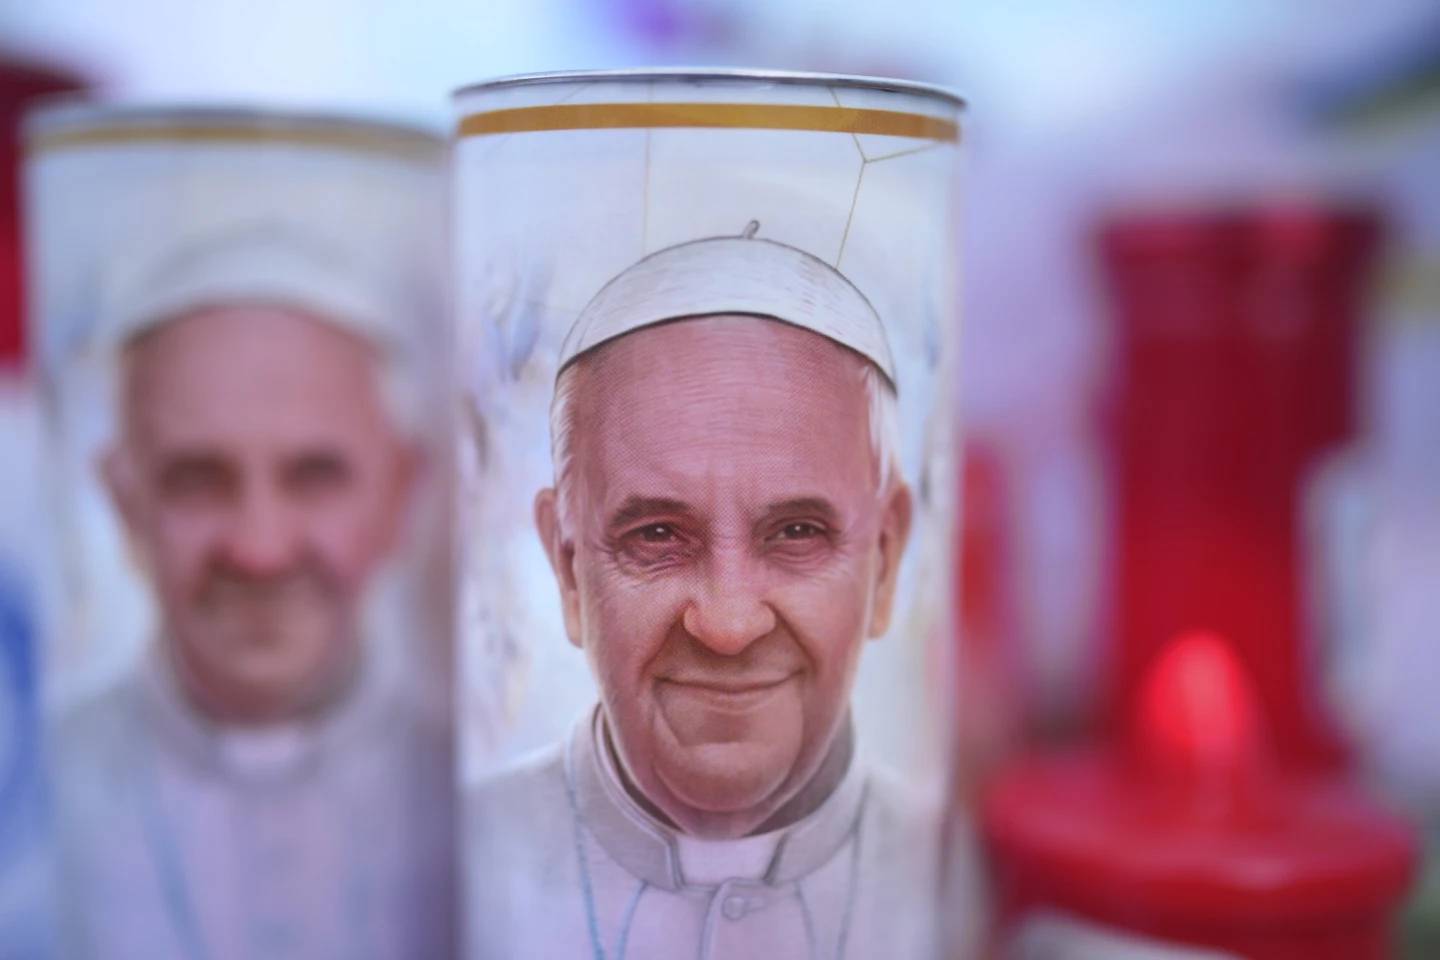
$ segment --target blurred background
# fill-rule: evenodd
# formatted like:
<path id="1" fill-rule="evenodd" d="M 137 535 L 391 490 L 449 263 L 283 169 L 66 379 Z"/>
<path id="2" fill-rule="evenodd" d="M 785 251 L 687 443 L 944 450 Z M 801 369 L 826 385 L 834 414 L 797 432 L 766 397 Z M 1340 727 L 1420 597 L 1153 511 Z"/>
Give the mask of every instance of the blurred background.
<path id="1" fill-rule="evenodd" d="M 1253 740 L 1275 777 L 1321 778 L 1353 790 L 1348 828 L 1327 821 L 1313 838 L 1384 828 L 1395 809 L 1416 829 L 1389 864 L 1356 863 L 1381 914 L 1404 898 L 1402 948 L 1410 956 L 1440 956 L 1440 492 L 1440 9 L 1426 0 L 1314 2 L 974 3 L 951 0 L 488 0 L 256 2 L 252 0 L 0 0 L 0 96 L 7 167 L 0 195 L 0 305 L 6 366 L 3 454 L 8 465 L 35 459 L 41 438 L 18 320 L 14 121 L 28 96 L 73 85 L 130 100 L 339 106 L 448 123 L 448 91 L 491 75 L 539 70 L 669 64 L 749 66 L 896 76 L 948 84 L 967 97 L 961 357 L 957 391 L 966 460 L 958 583 L 957 807 L 973 818 L 990 866 L 1004 875 L 1045 879 L 1047 853 L 1032 846 L 1022 812 L 1054 800 L 1006 790 L 1029 759 L 1077 746 L 1137 760 L 1151 774 L 1176 760 L 1228 778 Z M 33 802 L 34 649 L 26 618 L 35 550 L 32 473 L 7 468 L 0 536 L 0 860 L 27 836 Z M 1020 880 L 992 891 L 999 917 L 1044 906 L 1123 925 L 1103 904 L 1077 902 L 1059 885 Z M 1192 696 L 1199 721 L 1142 706 Z M 1426 849 L 1432 867 L 1409 873 L 1403 848 Z M 1155 666 L 1185 642 L 1178 681 Z M 1264 952 L 1223 940 L 1244 956 L 1319 956 Z M 1134 923 L 1146 935 L 1173 935 L 1164 923 Z"/>

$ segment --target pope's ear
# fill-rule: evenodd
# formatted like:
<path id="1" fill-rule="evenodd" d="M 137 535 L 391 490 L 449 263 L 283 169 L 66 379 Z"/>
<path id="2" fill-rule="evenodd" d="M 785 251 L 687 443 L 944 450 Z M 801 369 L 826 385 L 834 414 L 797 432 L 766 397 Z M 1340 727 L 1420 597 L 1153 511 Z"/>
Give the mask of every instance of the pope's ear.
<path id="1" fill-rule="evenodd" d="M 414 495 L 414 491 L 424 483 L 430 475 L 433 468 L 431 454 L 426 445 L 418 441 L 407 440 L 401 443 L 396 464 L 396 484 L 399 495 L 408 502 Z"/>
<path id="2" fill-rule="evenodd" d="M 138 467 L 129 451 L 124 446 L 117 446 L 104 451 L 97 460 L 97 470 L 114 508 L 128 534 L 132 536 L 141 526 L 140 521 L 141 503 Z"/>
<path id="3" fill-rule="evenodd" d="M 577 580 L 575 572 L 575 552 L 573 540 L 567 539 L 560 520 L 558 496 L 554 488 L 545 488 L 536 495 L 534 506 L 535 521 L 538 534 L 559 586 L 566 630 L 569 640 L 577 647 L 582 646 Z"/>
<path id="4" fill-rule="evenodd" d="M 904 482 L 895 482 L 887 496 L 883 506 L 877 547 L 879 553 L 869 632 L 871 637 L 879 637 L 889 629 L 897 587 L 899 571 L 911 528 L 913 505 L 909 487 Z"/>
<path id="5" fill-rule="evenodd" d="M 423 487 L 431 470 L 431 456 L 425 445 L 417 441 L 405 441 L 397 443 L 392 464 L 380 538 L 382 552 L 388 552 L 394 549 L 402 535 L 416 499 L 416 491 Z"/>

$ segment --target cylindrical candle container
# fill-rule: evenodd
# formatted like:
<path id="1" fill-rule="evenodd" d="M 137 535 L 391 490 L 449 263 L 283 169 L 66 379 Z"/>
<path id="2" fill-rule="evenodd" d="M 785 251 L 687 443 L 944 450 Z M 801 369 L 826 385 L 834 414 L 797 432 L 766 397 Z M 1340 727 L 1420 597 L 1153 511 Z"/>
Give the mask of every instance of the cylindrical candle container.
<path id="1" fill-rule="evenodd" d="M 78 106 L 36 114 L 27 128 L 27 201 L 32 333 L 44 378 L 50 446 L 50 517 L 59 553 L 45 621 L 45 694 L 60 851 L 57 862 L 65 956 L 204 957 L 446 957 L 452 949 L 452 757 L 445 715 L 447 626 L 430 612 L 444 506 L 437 367 L 443 362 L 445 143 L 423 130 L 383 122 L 263 111 L 136 109 Z"/>
<path id="2" fill-rule="evenodd" d="M 639 72 L 532 76 L 486 83 L 457 94 L 458 465 L 459 621 L 465 713 L 467 923 L 470 957 L 924 957 L 932 950 L 947 742 L 952 428 L 947 375 L 951 359 L 959 100 L 940 90 L 892 81 L 735 72 Z"/>
<path id="3" fill-rule="evenodd" d="M 1083 749 L 1021 757 L 988 783 L 980 808 L 997 921 L 996 956 L 1179 958 L 1214 960 L 1379 960 L 1392 955 L 1390 930 L 1414 870 L 1415 841 L 1409 826 L 1335 771 L 1342 753 L 1321 705 L 1310 638 L 1303 628 L 1301 505 L 1307 476 L 1352 428 L 1352 373 L 1359 307 L 1377 227 L 1372 214 L 1338 209 L 1264 207 L 1229 211 L 1152 213 L 1109 220 L 1100 236 L 1106 277 L 1112 288 L 1119 360 L 1112 424 L 1117 488 L 1115 638 L 1108 669 L 1109 736 Z"/>
<path id="4" fill-rule="evenodd" d="M 35 610 L 38 594 L 34 558 L 47 542 L 35 509 L 40 492 L 37 462 L 41 449 L 39 399 L 24 337 L 19 181 L 21 117 L 41 98 L 82 88 L 82 79 L 46 65 L 18 61 L 0 53 L 0 444 L 6 463 L 4 494 L 0 501 L 0 956 L 39 957 L 50 956 L 46 865 L 50 838 L 42 777 L 37 689 Z"/>
<path id="5" fill-rule="evenodd" d="M 1215 630 L 1231 638 L 1257 688 L 1280 761 L 1314 769 L 1334 768 L 1342 752 L 1316 692 L 1315 653 L 1304 629 L 1300 524 L 1304 483 L 1329 451 L 1344 443 L 1353 431 L 1355 353 L 1366 287 L 1381 228 L 1375 214 L 1360 207 L 1260 207 L 1208 214 L 1184 211 L 1118 216 L 1106 222 L 1100 237 L 1105 279 L 1110 283 L 1119 359 L 1112 426 L 1116 482 L 1115 650 L 1109 714 L 1112 732 L 1123 729 L 1126 711 L 1158 651 L 1191 629 Z"/>

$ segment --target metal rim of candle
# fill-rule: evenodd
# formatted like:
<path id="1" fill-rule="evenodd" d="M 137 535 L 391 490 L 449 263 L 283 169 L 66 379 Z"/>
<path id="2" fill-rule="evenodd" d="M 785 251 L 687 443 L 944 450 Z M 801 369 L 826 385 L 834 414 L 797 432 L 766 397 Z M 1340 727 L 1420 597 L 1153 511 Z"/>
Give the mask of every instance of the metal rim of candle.
<path id="1" fill-rule="evenodd" d="M 935 99 L 963 112 L 969 105 L 959 94 L 943 86 L 901 79 L 812 72 L 739 68 L 707 68 L 675 67 L 541 72 L 501 76 L 458 88 L 452 96 L 456 98 L 477 93 L 522 86 L 570 83 L 616 82 L 620 83 L 724 81 L 766 83 L 796 86 L 824 86 L 907 94 Z"/>

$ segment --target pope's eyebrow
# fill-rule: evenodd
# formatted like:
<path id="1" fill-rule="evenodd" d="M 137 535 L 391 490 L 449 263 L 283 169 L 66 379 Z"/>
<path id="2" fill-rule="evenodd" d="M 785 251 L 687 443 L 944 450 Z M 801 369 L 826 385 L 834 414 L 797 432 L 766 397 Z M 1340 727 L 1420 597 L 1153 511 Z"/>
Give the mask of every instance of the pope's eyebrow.
<path id="1" fill-rule="evenodd" d="M 622 502 L 610 518 L 608 526 L 612 528 L 622 527 L 638 521 L 659 515 L 680 515 L 689 516 L 692 512 L 689 504 L 677 499 L 658 497 L 645 497 L 633 495 Z"/>
<path id="2" fill-rule="evenodd" d="M 837 524 L 840 517 L 840 512 L 829 499 L 819 496 L 804 496 L 774 501 L 766 505 L 763 516 L 768 519 L 780 516 L 804 516 L 817 518 L 828 524 Z"/>
<path id="3" fill-rule="evenodd" d="M 203 448 L 185 448 L 165 455 L 156 475 L 162 489 L 177 489 L 182 486 L 203 483 L 213 485 L 233 482 L 236 478 L 236 471 L 230 461 L 220 453 Z"/>

